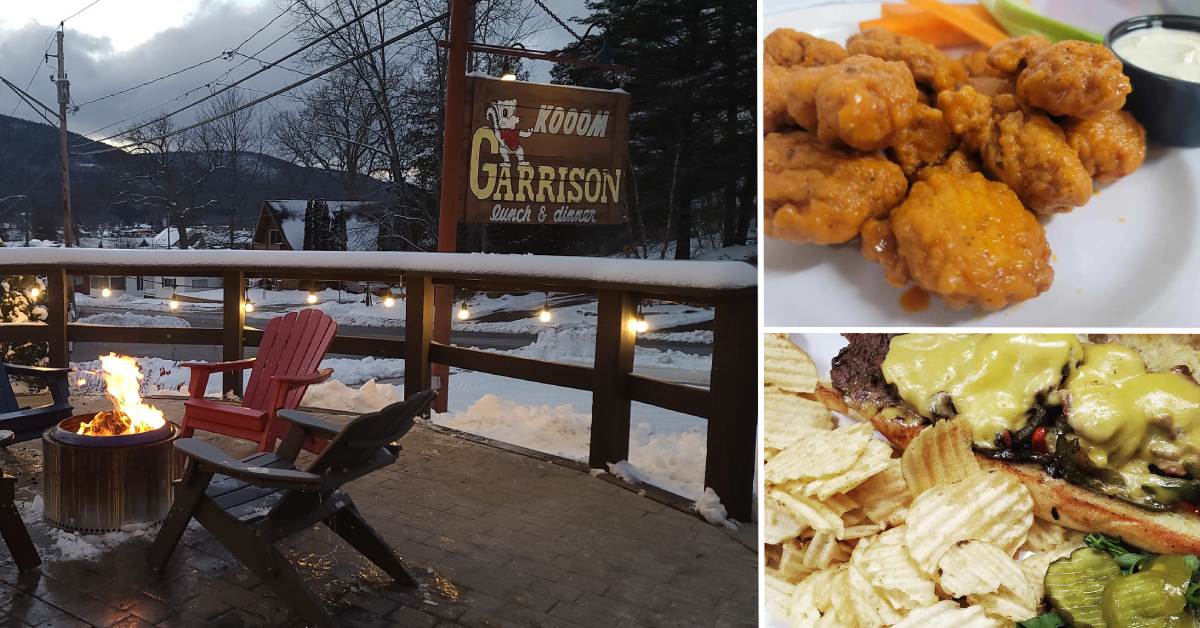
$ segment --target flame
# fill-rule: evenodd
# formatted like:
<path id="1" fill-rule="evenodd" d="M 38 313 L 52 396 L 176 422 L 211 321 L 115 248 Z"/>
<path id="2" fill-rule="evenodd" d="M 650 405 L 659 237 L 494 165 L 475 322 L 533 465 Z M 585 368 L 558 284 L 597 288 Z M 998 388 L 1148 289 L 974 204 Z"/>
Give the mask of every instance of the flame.
<path id="1" fill-rule="evenodd" d="M 140 381 L 143 377 L 134 358 L 111 354 L 99 357 L 106 389 L 106 396 L 113 402 L 114 410 L 97 413 L 90 422 L 81 422 L 77 433 L 82 435 L 99 436 L 110 436 L 139 433 L 161 428 L 165 423 L 165 417 L 161 411 L 143 402 L 140 395 Z"/>

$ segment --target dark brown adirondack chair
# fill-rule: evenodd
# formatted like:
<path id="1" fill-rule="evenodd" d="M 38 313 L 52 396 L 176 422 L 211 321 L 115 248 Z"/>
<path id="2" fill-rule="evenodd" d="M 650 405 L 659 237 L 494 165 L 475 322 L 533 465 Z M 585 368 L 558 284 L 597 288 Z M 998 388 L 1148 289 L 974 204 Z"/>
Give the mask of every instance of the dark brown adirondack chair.
<path id="1" fill-rule="evenodd" d="M 45 430 L 55 425 L 60 421 L 71 416 L 73 411 L 69 401 L 68 368 L 37 367 L 8 364 L 0 364 L 0 430 L 11 431 L 14 436 L 9 442 L 0 442 L 3 445 L 39 438 Z M 45 383 L 50 391 L 53 400 L 50 404 L 34 408 L 21 407 L 16 398 L 11 385 L 10 376 L 18 376 L 38 379 Z"/>
<path id="2" fill-rule="evenodd" d="M 293 410 L 279 410 L 278 417 L 291 426 L 276 453 L 261 453 L 239 460 L 198 439 L 179 439 L 174 446 L 189 458 L 182 479 L 178 481 L 171 510 L 149 553 L 152 569 L 162 571 L 193 517 L 257 576 L 311 625 L 333 625 L 330 617 L 276 543 L 321 521 L 400 584 L 415 587 L 417 583 L 388 544 L 362 518 L 349 495 L 340 490 L 341 485 L 396 462 L 401 447 L 395 442 L 413 428 L 415 416 L 426 411 L 437 394 L 430 389 L 374 413 L 360 415 L 340 430 L 313 415 Z M 315 437 L 331 438 L 328 447 L 306 468 L 300 471 L 294 462 L 305 440 Z"/>
<path id="3" fill-rule="evenodd" d="M 308 386 L 325 381 L 332 373 L 332 369 L 317 370 L 336 332 L 337 326 L 333 319 L 319 310 L 309 308 L 272 319 L 264 330 L 257 357 L 234 361 L 213 363 L 187 362 L 180 365 L 190 368 L 189 396 L 181 423 L 182 437 L 191 437 L 197 429 L 258 442 L 260 451 L 273 451 L 277 438 L 283 437 L 287 427 L 278 424 L 276 414 L 279 409 L 294 409 L 298 407 Z M 239 371 L 251 368 L 251 374 L 239 407 L 204 398 L 209 376 L 219 372 Z M 323 439 L 313 439 L 303 444 L 305 448 L 318 454 L 327 442 Z"/>

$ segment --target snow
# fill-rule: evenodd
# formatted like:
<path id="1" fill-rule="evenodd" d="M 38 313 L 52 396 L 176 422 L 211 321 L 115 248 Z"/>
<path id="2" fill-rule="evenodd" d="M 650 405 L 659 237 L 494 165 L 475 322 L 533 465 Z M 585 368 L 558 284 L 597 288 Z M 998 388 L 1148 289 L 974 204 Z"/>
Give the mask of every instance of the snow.
<path id="1" fill-rule="evenodd" d="M 650 291 L 657 289 L 678 290 L 682 289 L 717 290 L 751 288 L 757 285 L 757 270 L 743 262 L 655 260 L 470 253 L 221 250 L 128 250 L 30 247 L 0 249 L 0 266 L 65 265 L 74 268 L 103 267 L 111 275 L 130 270 L 133 275 L 155 266 L 190 267 L 199 276 L 209 273 L 216 275 L 230 266 L 264 270 L 277 269 L 301 270 L 316 267 L 361 271 L 364 279 L 376 276 L 395 276 L 402 273 L 426 273 L 444 277 L 461 276 L 483 281 L 520 279 L 593 287 L 598 283 L 626 283 Z"/>
<path id="2" fill-rule="evenodd" d="M 178 317 L 162 315 L 146 315 L 129 312 L 105 312 L 80 318 L 75 322 L 87 324 L 120 326 L 125 327 L 191 327 L 190 323 L 186 320 Z"/>
<path id="3" fill-rule="evenodd" d="M 711 487 L 705 487 L 703 495 L 694 503 L 693 509 L 701 515 L 705 520 L 714 525 L 720 525 L 732 530 L 738 530 L 738 524 L 734 521 L 729 519 L 727 511 L 716 492 Z"/>
<path id="4" fill-rule="evenodd" d="M 513 350 L 487 350 L 489 351 L 533 359 L 573 364 L 592 365 L 595 358 L 596 330 L 587 328 L 557 328 L 539 330 L 537 339 L 531 344 Z M 699 355 L 676 350 L 663 350 L 636 345 L 634 362 L 635 368 L 648 366 L 663 367 L 667 366 L 685 370 L 707 372 L 711 369 L 711 356 Z"/>
<path id="5" fill-rule="evenodd" d="M 96 535 L 86 535 L 64 531 L 51 526 L 45 528 L 50 540 L 49 546 L 40 549 L 43 561 L 58 560 L 92 560 L 100 558 L 110 549 L 135 539 L 144 538 L 152 539 L 157 533 L 160 524 L 156 523 L 130 524 L 115 532 Z M 15 502 L 21 519 L 28 525 L 40 522 L 43 517 L 44 502 L 42 495 L 37 495 L 30 500 Z"/>

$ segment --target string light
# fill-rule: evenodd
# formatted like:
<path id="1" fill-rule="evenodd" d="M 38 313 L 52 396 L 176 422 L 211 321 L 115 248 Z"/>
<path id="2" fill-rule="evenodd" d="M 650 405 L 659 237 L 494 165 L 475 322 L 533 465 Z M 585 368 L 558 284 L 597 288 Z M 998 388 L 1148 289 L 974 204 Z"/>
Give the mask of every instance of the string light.
<path id="1" fill-rule="evenodd" d="M 255 308 L 253 303 L 247 300 L 243 305 L 243 310 L 247 313 L 253 312 Z"/>
<path id="2" fill-rule="evenodd" d="M 627 327 L 630 331 L 636 334 L 645 333 L 649 328 L 648 322 L 642 313 L 641 305 L 639 303 L 635 316 L 628 320 Z"/>
<path id="3" fill-rule="evenodd" d="M 460 320 L 466 320 L 470 317 L 470 313 L 468 309 L 465 301 L 461 303 L 457 312 L 457 318 Z"/>
<path id="4" fill-rule="evenodd" d="M 77 386 L 82 387 L 86 385 L 86 379 L 82 378 L 80 378 L 76 380 Z"/>
<path id="5" fill-rule="evenodd" d="M 395 302 L 394 298 L 390 296 L 384 298 L 383 303 L 384 307 L 390 308 L 394 306 Z"/>
<path id="6" fill-rule="evenodd" d="M 39 297 L 41 293 L 41 289 L 35 286 L 30 289 L 28 293 L 30 298 L 35 300 Z"/>
<path id="7" fill-rule="evenodd" d="M 179 301 L 172 297 L 169 302 L 168 306 L 171 311 L 179 310 L 180 305 Z"/>
<path id="8" fill-rule="evenodd" d="M 106 287 L 101 290 L 101 296 L 105 298 L 109 297 L 111 296 L 111 292 L 110 288 Z"/>
<path id="9" fill-rule="evenodd" d="M 553 317 L 551 312 L 548 306 L 548 291 L 545 295 L 543 306 L 539 313 L 538 317 L 541 322 L 546 323 L 550 322 Z"/>
<path id="10" fill-rule="evenodd" d="M 312 305 L 317 303 L 318 299 L 317 295 L 313 292 L 309 292 L 306 298 L 308 304 Z"/>

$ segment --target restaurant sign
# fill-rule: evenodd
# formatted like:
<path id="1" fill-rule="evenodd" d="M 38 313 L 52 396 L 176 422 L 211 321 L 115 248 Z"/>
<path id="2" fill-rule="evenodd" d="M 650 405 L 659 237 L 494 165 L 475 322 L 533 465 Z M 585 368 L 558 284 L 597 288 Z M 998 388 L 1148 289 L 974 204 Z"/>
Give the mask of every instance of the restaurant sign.
<path id="1" fill-rule="evenodd" d="M 465 221 L 472 223 L 547 225 L 593 225 L 622 223 L 625 219 L 626 156 L 628 136 L 629 96 L 626 92 L 498 80 L 481 76 L 469 77 L 468 93 L 472 95 L 467 140 L 468 181 L 465 192 Z"/>

